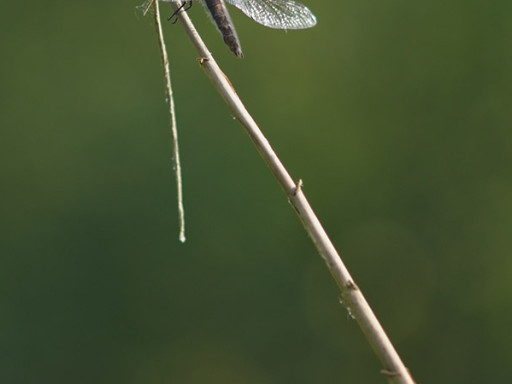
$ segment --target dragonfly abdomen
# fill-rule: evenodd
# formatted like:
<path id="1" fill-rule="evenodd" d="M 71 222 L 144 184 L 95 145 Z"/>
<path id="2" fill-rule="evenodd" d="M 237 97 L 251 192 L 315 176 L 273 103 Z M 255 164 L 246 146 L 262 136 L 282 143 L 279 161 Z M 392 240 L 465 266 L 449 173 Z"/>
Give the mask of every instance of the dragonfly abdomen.
<path id="1" fill-rule="evenodd" d="M 244 57 L 241 49 L 241 45 L 239 40 L 233 23 L 223 0 L 204 0 L 215 22 L 223 37 L 224 41 L 235 55 L 239 57 Z"/>

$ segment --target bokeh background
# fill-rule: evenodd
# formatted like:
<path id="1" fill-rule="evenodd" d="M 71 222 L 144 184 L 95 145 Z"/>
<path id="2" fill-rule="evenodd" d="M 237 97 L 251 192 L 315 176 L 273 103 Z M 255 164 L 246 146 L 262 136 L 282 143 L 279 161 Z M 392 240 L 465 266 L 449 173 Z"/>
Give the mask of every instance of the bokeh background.
<path id="1" fill-rule="evenodd" d="M 378 362 L 353 320 L 338 302 L 338 290 L 273 177 L 200 69 L 194 49 L 179 25 L 165 24 L 176 99 L 183 167 L 188 242 L 179 244 L 170 140 L 159 54 L 151 17 L 141 17 L 138 1 L 48 1 L 42 2 L 9 1 L 1 17 L 0 112 L 0 383 L 259 383 L 383 383 Z M 240 61 L 231 54 L 199 5 L 189 11 L 208 45 L 296 180 L 304 179 L 305 193 L 418 383 L 512 383 L 512 107 L 512 1 L 317 0 L 307 2 L 320 22 L 313 30 L 284 32 L 261 27 L 231 7 L 246 57 Z"/>

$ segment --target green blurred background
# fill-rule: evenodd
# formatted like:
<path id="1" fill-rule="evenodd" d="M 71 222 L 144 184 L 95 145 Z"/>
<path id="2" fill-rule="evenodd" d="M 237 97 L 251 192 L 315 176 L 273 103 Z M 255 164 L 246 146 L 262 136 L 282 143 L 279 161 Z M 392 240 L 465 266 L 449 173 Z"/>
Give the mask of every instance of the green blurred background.
<path id="1" fill-rule="evenodd" d="M 379 364 L 359 330 L 338 301 L 338 291 L 280 189 L 240 126 L 234 121 L 198 65 L 196 53 L 179 25 L 165 25 L 174 82 L 183 166 L 188 242 L 179 244 L 174 179 L 171 167 L 171 148 L 159 54 L 151 18 L 140 16 L 138 1 L 10 2 L 2 14 L 0 80 L 0 383 L 383 383 Z M 512 1 L 380 1 L 307 1 L 320 22 L 313 30 L 284 32 L 261 27 L 231 7 L 246 58 L 238 61 L 227 48 L 199 5 L 189 11 L 208 45 L 296 180 L 302 178 L 310 201 L 418 383 L 512 383 L 512 132 Z"/>

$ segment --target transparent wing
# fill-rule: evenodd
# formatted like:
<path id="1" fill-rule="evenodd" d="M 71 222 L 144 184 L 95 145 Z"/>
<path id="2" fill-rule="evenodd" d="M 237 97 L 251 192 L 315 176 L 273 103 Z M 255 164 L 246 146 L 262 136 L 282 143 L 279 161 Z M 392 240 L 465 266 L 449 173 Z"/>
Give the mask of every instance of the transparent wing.
<path id="1" fill-rule="evenodd" d="M 303 29 L 310 28 L 316 25 L 316 18 L 310 10 L 304 5 L 291 0 L 225 0 L 239 9 L 256 22 L 270 28 L 279 29 Z"/>

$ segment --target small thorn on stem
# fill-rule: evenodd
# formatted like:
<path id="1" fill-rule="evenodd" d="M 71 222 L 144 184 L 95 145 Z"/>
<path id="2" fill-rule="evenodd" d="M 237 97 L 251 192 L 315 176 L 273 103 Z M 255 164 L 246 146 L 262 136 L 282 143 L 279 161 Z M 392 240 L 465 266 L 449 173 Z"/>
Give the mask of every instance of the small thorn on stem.
<path id="1" fill-rule="evenodd" d="M 200 65 L 203 65 L 208 61 L 210 60 L 206 57 L 201 57 L 197 59 Z"/>
<path id="2" fill-rule="evenodd" d="M 303 180 L 301 179 L 299 179 L 296 186 L 293 191 L 292 194 L 293 196 L 297 196 L 298 193 L 302 192 L 303 182 Z"/>
<path id="3" fill-rule="evenodd" d="M 346 284 L 346 288 L 349 289 L 355 290 L 358 289 L 357 285 L 355 284 L 353 280 L 349 280 Z"/>

